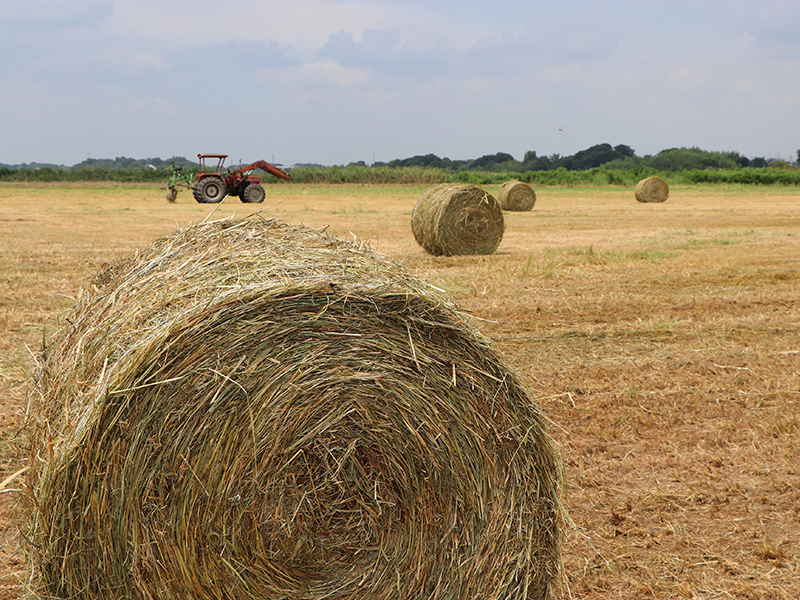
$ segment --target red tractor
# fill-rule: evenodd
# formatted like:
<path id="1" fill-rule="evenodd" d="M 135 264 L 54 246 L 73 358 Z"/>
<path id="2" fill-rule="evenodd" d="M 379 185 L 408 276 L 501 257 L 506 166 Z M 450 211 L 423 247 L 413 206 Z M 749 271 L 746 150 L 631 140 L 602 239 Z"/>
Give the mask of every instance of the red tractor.
<path id="1" fill-rule="evenodd" d="M 281 179 L 290 180 L 290 176 L 279 168 L 263 160 L 260 160 L 235 170 L 222 171 L 227 154 L 198 154 L 200 167 L 195 176 L 195 180 L 192 186 L 193 195 L 198 203 L 217 203 L 222 201 L 227 195 L 238 196 L 243 203 L 262 203 L 265 197 L 265 191 L 261 184 L 261 178 L 250 174 L 256 169 L 260 169 Z M 206 159 L 216 159 L 217 163 L 213 170 L 206 168 Z M 171 184 L 170 191 L 173 196 L 177 196 L 177 189 Z"/>

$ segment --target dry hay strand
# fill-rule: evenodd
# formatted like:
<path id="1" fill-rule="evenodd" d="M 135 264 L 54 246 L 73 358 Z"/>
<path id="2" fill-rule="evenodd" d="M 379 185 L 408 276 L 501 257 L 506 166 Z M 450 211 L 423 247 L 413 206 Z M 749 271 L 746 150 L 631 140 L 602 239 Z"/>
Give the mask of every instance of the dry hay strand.
<path id="1" fill-rule="evenodd" d="M 412 231 L 417 242 L 429 253 L 436 256 L 442 256 L 490 254 L 494 252 L 502 239 L 505 227 L 501 208 L 494 196 L 476 186 L 463 184 L 440 184 L 427 190 L 417 202 L 412 212 Z"/>
<path id="2" fill-rule="evenodd" d="M 367 248 L 314 231 L 257 218 L 187 226 L 99 273 L 66 322 L 43 348 L 31 396 L 32 490 L 30 508 L 31 595 L 41 598 L 409 599 L 550 599 L 559 596 L 562 509 L 560 471 L 544 415 L 466 316 L 432 287 Z"/>
<path id="3" fill-rule="evenodd" d="M 515 180 L 511 180 L 503 183 L 500 187 L 497 198 L 502 210 L 509 211 L 530 211 L 534 207 L 536 200 L 536 195 L 534 190 L 526 183 Z"/>
<path id="4" fill-rule="evenodd" d="M 666 201 L 669 194 L 669 188 L 665 181 L 658 177 L 651 177 L 640 180 L 635 187 L 635 196 L 638 202 L 651 202 L 657 203 Z"/>

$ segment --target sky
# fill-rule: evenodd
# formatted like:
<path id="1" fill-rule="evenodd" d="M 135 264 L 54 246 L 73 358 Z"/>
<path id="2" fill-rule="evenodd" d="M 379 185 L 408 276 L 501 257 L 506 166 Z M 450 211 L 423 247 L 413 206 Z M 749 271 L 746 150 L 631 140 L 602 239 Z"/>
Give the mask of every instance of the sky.
<path id="1" fill-rule="evenodd" d="M 738 152 L 745 156 L 796 160 L 800 143 L 800 5 L 799 0 L 555 0 L 291 0 L 0 0 L 0 164 L 35 163 L 74 165 L 88 158 L 196 158 L 197 153 L 227 153 L 235 163 L 263 159 L 281 165 L 370 163 L 427 154 L 460 161 L 505 151 L 521 161 L 525 153 L 570 155 L 599 143 L 625 144 L 644 157 L 675 146 Z"/>

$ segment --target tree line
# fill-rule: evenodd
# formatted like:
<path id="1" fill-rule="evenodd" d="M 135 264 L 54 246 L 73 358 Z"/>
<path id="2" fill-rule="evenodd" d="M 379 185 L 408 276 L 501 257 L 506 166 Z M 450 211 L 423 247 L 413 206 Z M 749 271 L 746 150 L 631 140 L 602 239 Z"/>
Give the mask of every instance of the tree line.
<path id="1" fill-rule="evenodd" d="M 604 142 L 566 157 L 556 154 L 539 157 L 535 151 L 527 151 L 522 160 L 518 162 L 511 154 L 501 153 L 486 155 L 474 160 L 454 161 L 431 154 L 382 163 L 375 163 L 374 166 L 404 167 L 413 166 L 440 168 L 451 172 L 468 171 L 502 172 L 550 171 L 562 168 L 571 171 L 582 171 L 601 167 L 611 170 L 624 170 L 649 168 L 661 171 L 669 171 L 701 169 L 734 169 L 747 167 L 760 168 L 771 166 L 790 166 L 788 162 L 758 158 L 750 159 L 737 152 L 713 152 L 696 148 L 674 148 L 663 150 L 655 155 L 637 156 L 632 148 L 626 145 L 612 146 Z M 798 163 L 800 163 L 800 149 L 798 151 Z"/>
<path id="2" fill-rule="evenodd" d="M 599 144 L 569 156 L 539 156 L 533 151 L 526 152 L 521 162 L 508 153 L 488 154 L 473 160 L 455 161 L 430 154 L 367 165 L 362 161 L 327 167 L 319 165 L 296 165 L 290 169 L 293 181 L 315 183 L 418 183 L 461 182 L 489 184 L 513 178 L 524 181 L 558 185 L 599 184 L 622 185 L 634 184 L 642 177 L 657 174 L 675 183 L 725 182 L 736 183 L 771 184 L 777 183 L 800 184 L 800 168 L 788 162 L 761 158 L 749 159 L 736 152 L 712 152 L 694 148 L 675 148 L 664 150 L 655 155 L 639 157 L 628 145 Z M 135 159 L 120 157 L 114 159 L 88 159 L 70 168 L 61 166 L 33 164 L 12 166 L 0 165 L 0 181 L 66 181 L 165 182 L 171 165 L 180 166 L 188 173 L 196 171 L 199 165 L 183 157 Z M 265 173 L 255 173 L 263 175 L 265 183 L 274 183 L 275 178 Z"/>
<path id="3" fill-rule="evenodd" d="M 746 167 L 761 168 L 769 166 L 792 167 L 788 162 L 760 157 L 750 159 L 737 152 L 720 152 L 708 151 L 695 147 L 672 148 L 663 150 L 655 155 L 637 156 L 631 146 L 602 143 L 566 156 L 555 154 L 540 156 L 534 151 L 527 151 L 521 160 L 517 160 L 510 154 L 501 152 L 482 156 L 476 159 L 454 160 L 429 154 L 367 165 L 364 161 L 353 162 L 346 166 L 364 167 L 368 166 L 396 168 L 407 167 L 419 167 L 440 169 L 450 172 L 470 171 L 489 172 L 508 172 L 549 171 L 561 168 L 571 171 L 580 171 L 602 167 L 612 170 L 624 170 L 650 168 L 662 171 L 670 171 L 698 169 L 734 169 Z M 171 163 L 189 169 L 196 169 L 199 164 L 184 157 L 135 159 L 124 157 L 118 157 L 113 159 L 87 159 L 71 167 L 34 163 L 11 166 L 0 164 L 0 169 L 13 170 L 40 170 L 45 167 L 73 171 L 91 172 L 104 169 L 115 170 L 131 170 L 148 169 L 153 171 L 168 169 Z M 319 168 L 325 165 L 299 163 L 298 167 Z M 800 163 L 800 150 L 797 150 L 797 163 Z"/>

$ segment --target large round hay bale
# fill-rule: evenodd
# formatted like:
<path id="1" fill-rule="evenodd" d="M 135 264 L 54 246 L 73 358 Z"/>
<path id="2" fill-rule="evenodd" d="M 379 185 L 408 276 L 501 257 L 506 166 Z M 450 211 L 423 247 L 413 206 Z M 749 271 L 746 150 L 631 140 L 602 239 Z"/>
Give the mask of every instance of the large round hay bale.
<path id="1" fill-rule="evenodd" d="M 33 597 L 88 599 L 396 599 L 555 598 L 560 580 L 560 473 L 543 414 L 466 317 L 428 285 L 362 246 L 307 229 L 254 218 L 196 225 L 181 229 L 102 271 L 43 350 L 32 392 L 30 539 Z"/>
<path id="2" fill-rule="evenodd" d="M 663 179 L 654 176 L 640 180 L 635 187 L 635 196 L 638 202 L 663 202 L 667 200 L 669 193 L 669 187 Z"/>
<path id="3" fill-rule="evenodd" d="M 530 211 L 534 207 L 536 200 L 536 194 L 532 187 L 525 183 L 516 180 L 512 180 L 503 183 L 500 187 L 497 198 L 503 211 Z"/>
<path id="4" fill-rule="evenodd" d="M 414 236 L 418 243 L 430 254 L 440 256 L 491 254 L 495 251 L 501 240 L 504 233 L 504 221 L 501 208 L 494 196 L 476 186 L 464 184 L 440 184 L 427 190 L 420 198 L 413 209 L 411 223 Z"/>

